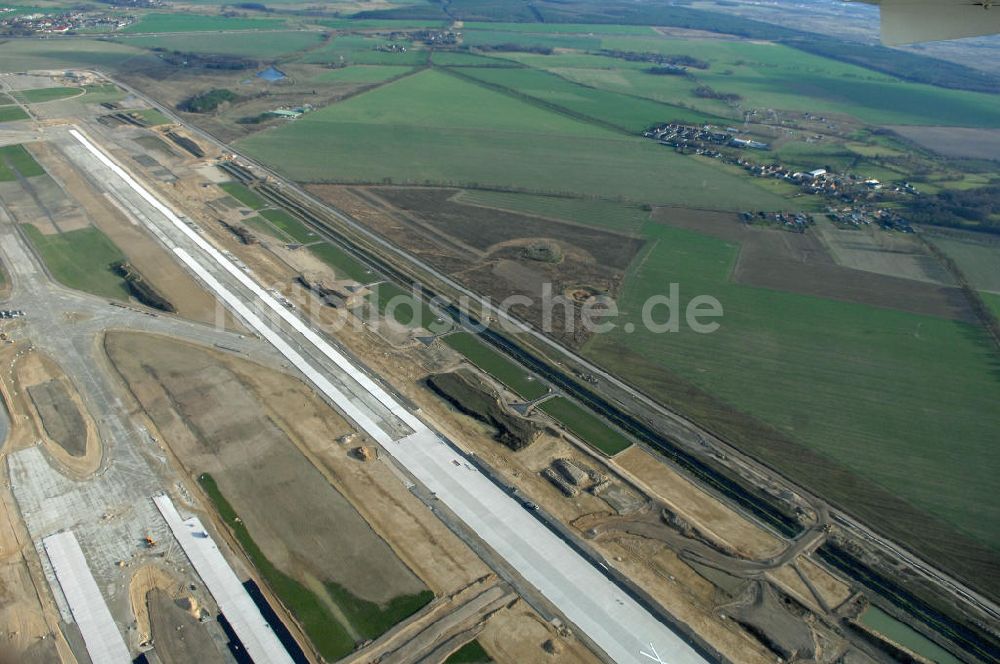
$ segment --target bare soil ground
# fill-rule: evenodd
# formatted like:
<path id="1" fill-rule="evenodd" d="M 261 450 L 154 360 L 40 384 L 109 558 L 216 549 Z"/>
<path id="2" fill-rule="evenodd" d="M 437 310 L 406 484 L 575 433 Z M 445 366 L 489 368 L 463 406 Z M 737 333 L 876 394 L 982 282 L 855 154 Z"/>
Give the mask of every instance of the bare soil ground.
<path id="1" fill-rule="evenodd" d="M 921 146 L 943 155 L 953 157 L 979 159 L 997 159 L 1000 154 L 1000 129 L 927 126 L 890 126 L 893 131 Z"/>
<path id="2" fill-rule="evenodd" d="M 27 391 L 49 437 L 63 448 L 70 456 L 81 457 L 86 453 L 87 443 L 87 430 L 80 412 L 72 401 L 66 387 L 56 379 L 28 387 Z"/>
<path id="3" fill-rule="evenodd" d="M 968 322 L 976 321 L 959 289 L 852 269 L 837 265 L 815 231 L 802 234 L 742 224 L 735 215 L 677 208 L 663 208 L 654 210 L 653 218 L 667 225 L 693 231 L 732 242 L 740 243 L 741 249 L 733 275 L 734 281 L 751 286 L 857 303 Z"/>
<path id="4" fill-rule="evenodd" d="M 877 228 L 863 228 L 856 230 L 840 229 L 827 219 L 818 219 L 815 229 L 838 265 L 855 270 L 908 279 L 946 286 L 956 286 L 955 281 L 944 267 L 926 251 L 917 238 L 910 234 L 887 232 Z"/>
<path id="5" fill-rule="evenodd" d="M 753 559 L 760 559 L 774 556 L 784 549 L 785 545 L 780 539 L 749 521 L 683 477 L 639 446 L 633 446 L 615 458 L 614 463 L 634 479 L 651 494 L 667 503 L 673 510 L 695 526 L 704 534 L 732 548 L 739 553 Z"/>
<path id="6" fill-rule="evenodd" d="M 511 310 L 529 319 L 540 321 L 543 286 L 550 283 L 552 295 L 561 295 L 567 289 L 584 286 L 597 293 L 615 294 L 619 290 L 627 266 L 643 244 L 643 239 L 545 218 L 464 204 L 451 200 L 456 190 L 431 188 L 346 188 L 330 185 L 315 185 L 308 188 L 316 195 L 343 209 L 393 242 L 461 281 L 467 286 L 499 302 L 513 294 L 525 295 L 533 299 L 533 306 L 516 305 Z M 539 243 L 553 248 L 557 257 L 552 260 L 538 260 L 530 257 L 528 248 Z M 560 313 L 554 317 L 556 335 L 571 343 L 582 343 L 586 333 L 576 324 L 576 335 L 561 335 Z"/>
<path id="7" fill-rule="evenodd" d="M 156 653 L 163 664 L 186 664 L 190 662 L 223 662 L 227 661 L 218 650 L 210 634 L 192 613 L 188 598 L 177 597 L 158 587 L 147 592 L 146 599 Z"/>
<path id="8" fill-rule="evenodd" d="M 34 436 L 28 444 L 40 441 L 45 451 L 67 474 L 79 478 L 87 477 L 97 470 L 100 464 L 103 451 L 98 433 L 73 385 L 53 360 L 36 352 L 24 352 L 14 365 L 14 382 L 16 396 L 12 396 L 15 412 L 23 413 L 31 424 L 31 432 Z M 57 409 L 39 408 L 34 399 L 35 386 L 58 384 L 53 393 L 59 397 L 59 410 L 74 421 L 79 423 L 79 429 L 75 431 L 64 430 L 58 421 Z M 62 441 L 52 438 L 52 430 L 64 434 Z"/>
<path id="9" fill-rule="evenodd" d="M 418 593 L 424 585 L 352 506 L 302 454 L 264 402 L 257 399 L 236 370 L 213 359 L 213 354 L 185 344 L 160 343 L 153 348 L 141 335 L 109 335 L 106 347 L 115 366 L 131 381 L 134 391 L 171 445 L 173 451 L 193 476 L 209 471 L 260 547 L 276 566 L 315 588 L 333 580 L 359 597 L 382 605 L 398 595 Z M 335 441 L 352 429 L 331 411 L 314 434 L 325 441 Z M 244 365 L 242 373 L 252 373 L 256 368 Z M 135 383 L 143 383 L 144 390 L 137 390 Z M 307 393 L 302 385 L 299 398 Z"/>
<path id="10" fill-rule="evenodd" d="M 75 664 L 76 660 L 60 630 L 58 611 L 52 602 L 36 551 L 14 505 L 14 500 L 5 482 L 0 488 L 0 660 L 29 664 Z M 38 433 L 32 420 L 25 418 L 27 405 L 23 392 L 15 387 L 7 372 L 0 372 L 0 393 L 11 416 L 12 426 L 11 433 L 0 452 L 0 465 L 6 467 L 6 454 L 35 442 Z M 8 367 L 18 348 L 14 346 L 0 347 L 0 366 Z M 14 391 L 18 392 L 17 401 L 12 395 Z"/>
<path id="11" fill-rule="evenodd" d="M 480 643 L 490 656 L 499 662 L 510 663 L 544 662 L 554 664 L 589 664 L 601 661 L 582 644 L 570 635 L 566 635 L 544 621 L 520 600 L 513 606 L 497 613 L 478 636 Z"/>

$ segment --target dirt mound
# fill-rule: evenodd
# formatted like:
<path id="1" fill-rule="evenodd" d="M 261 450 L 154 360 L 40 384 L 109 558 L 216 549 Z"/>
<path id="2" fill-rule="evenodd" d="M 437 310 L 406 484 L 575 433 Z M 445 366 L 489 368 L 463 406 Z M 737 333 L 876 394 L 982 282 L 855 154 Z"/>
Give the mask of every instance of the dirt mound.
<path id="1" fill-rule="evenodd" d="M 501 404 L 497 396 L 482 384 L 479 380 L 464 372 L 430 375 L 426 380 L 427 386 L 462 412 L 494 428 L 496 432 L 495 439 L 514 450 L 522 449 L 532 443 L 540 433 L 540 428 L 529 420 L 517 416 L 507 411 Z"/>

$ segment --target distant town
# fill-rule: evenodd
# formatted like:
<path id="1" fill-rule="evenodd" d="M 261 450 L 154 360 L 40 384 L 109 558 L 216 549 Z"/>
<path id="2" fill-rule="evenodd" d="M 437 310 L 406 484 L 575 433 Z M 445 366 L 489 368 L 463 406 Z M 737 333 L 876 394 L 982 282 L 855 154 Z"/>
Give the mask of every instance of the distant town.
<path id="1" fill-rule="evenodd" d="M 850 173 L 834 173 L 823 167 L 807 171 L 796 171 L 774 160 L 763 164 L 744 157 L 743 150 L 770 151 L 770 144 L 748 138 L 739 138 L 737 129 L 730 127 L 724 129 L 710 125 L 689 125 L 678 123 L 665 123 L 648 129 L 643 135 L 682 154 L 692 154 L 720 160 L 740 167 L 755 177 L 782 179 L 800 187 L 803 193 L 824 196 L 832 200 L 827 215 L 838 225 L 853 227 L 875 224 L 887 230 L 913 232 L 912 225 L 895 210 L 878 205 L 879 202 L 919 193 L 911 183 L 903 182 L 887 185 L 877 179 Z M 803 232 L 812 219 L 804 213 L 777 212 L 769 214 L 762 212 L 745 212 L 742 217 L 747 224 L 761 219 L 780 224 L 792 230 Z"/>

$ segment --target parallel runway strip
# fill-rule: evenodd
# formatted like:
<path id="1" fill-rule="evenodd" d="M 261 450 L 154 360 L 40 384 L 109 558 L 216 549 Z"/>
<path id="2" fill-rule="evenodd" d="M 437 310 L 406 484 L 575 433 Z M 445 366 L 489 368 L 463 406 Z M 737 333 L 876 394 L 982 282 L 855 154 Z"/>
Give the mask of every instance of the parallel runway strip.
<path id="1" fill-rule="evenodd" d="M 179 246 L 171 247 L 180 260 L 256 332 L 269 342 L 321 392 L 362 430 L 382 445 L 391 456 L 432 492 L 527 581 L 539 591 L 608 656 L 619 663 L 657 661 L 645 652 L 656 649 L 669 664 L 703 664 L 707 661 L 675 633 L 636 602 L 479 471 L 461 459 L 443 439 L 295 315 L 264 290 L 258 283 L 214 247 L 75 128 L 69 133 L 95 157 L 198 248 L 199 257 Z M 218 266 L 243 286 L 254 298 L 291 327 L 352 380 L 413 431 L 408 435 L 394 440 L 289 343 L 282 332 L 271 327 L 242 299 L 214 276 L 206 265 Z"/>

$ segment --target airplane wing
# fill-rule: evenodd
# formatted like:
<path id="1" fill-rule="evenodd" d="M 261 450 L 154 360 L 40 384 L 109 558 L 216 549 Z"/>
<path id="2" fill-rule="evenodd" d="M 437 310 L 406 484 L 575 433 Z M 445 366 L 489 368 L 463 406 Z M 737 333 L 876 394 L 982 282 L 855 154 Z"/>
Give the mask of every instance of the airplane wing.
<path id="1" fill-rule="evenodd" d="M 896 45 L 927 41 L 944 40 L 995 34 L 1000 33 L 1000 0 L 860 0 L 872 4 L 880 4 L 882 42 L 888 45 Z"/>

